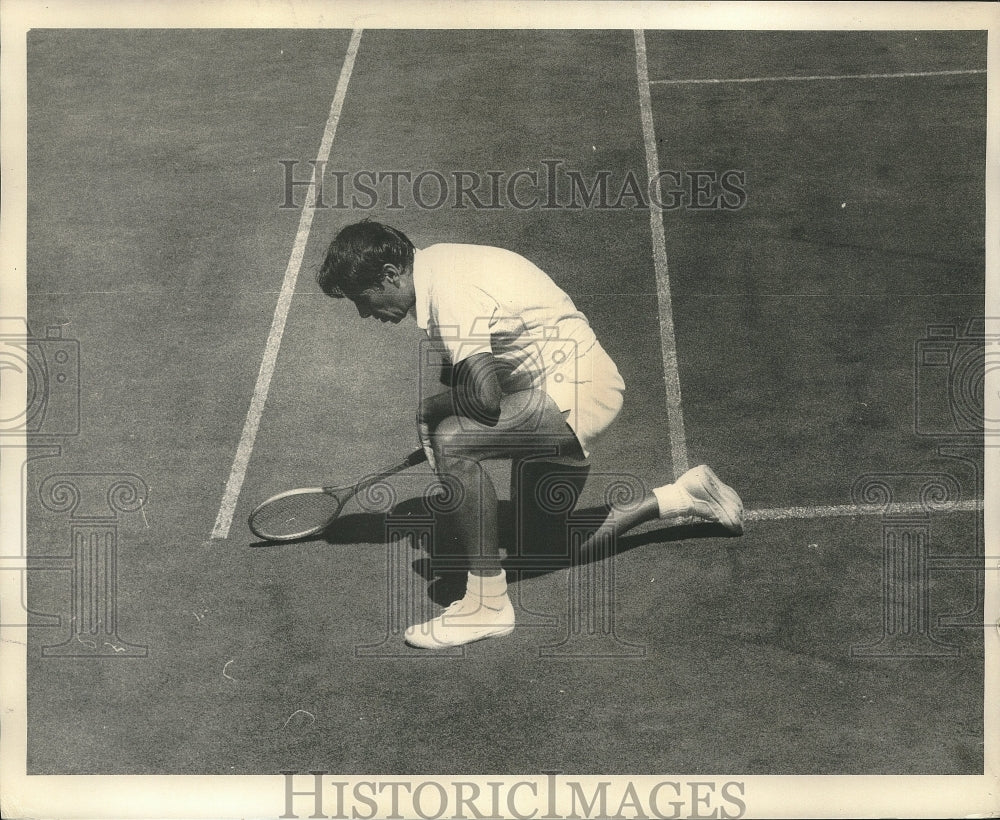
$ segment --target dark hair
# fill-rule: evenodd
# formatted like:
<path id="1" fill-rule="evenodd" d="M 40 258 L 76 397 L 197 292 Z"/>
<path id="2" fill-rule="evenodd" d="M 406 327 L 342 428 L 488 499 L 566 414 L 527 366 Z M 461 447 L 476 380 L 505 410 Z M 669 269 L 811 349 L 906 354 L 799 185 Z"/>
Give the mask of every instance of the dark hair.
<path id="1" fill-rule="evenodd" d="M 326 295 L 338 298 L 353 298 L 366 289 L 381 283 L 384 279 L 383 268 L 384 264 L 394 264 L 402 270 L 412 263 L 414 252 L 414 245 L 403 233 L 389 226 L 368 219 L 342 228 L 328 247 L 324 261 L 316 277 L 317 282 Z"/>

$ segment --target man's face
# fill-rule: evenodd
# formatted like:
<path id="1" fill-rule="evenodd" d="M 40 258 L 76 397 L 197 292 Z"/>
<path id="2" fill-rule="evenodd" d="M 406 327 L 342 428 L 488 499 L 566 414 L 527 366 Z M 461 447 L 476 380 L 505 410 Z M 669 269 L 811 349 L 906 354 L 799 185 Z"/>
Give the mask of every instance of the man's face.
<path id="1" fill-rule="evenodd" d="M 406 316 L 410 306 L 402 299 L 401 290 L 390 283 L 372 287 L 352 298 L 360 316 L 364 318 L 372 317 L 384 322 L 400 323 Z"/>
<path id="2" fill-rule="evenodd" d="M 415 295 L 411 277 L 393 265 L 388 264 L 382 269 L 385 277 L 379 285 L 368 288 L 352 298 L 360 316 L 364 318 L 372 317 L 384 322 L 391 322 L 397 324 L 404 319 L 415 302 Z"/>

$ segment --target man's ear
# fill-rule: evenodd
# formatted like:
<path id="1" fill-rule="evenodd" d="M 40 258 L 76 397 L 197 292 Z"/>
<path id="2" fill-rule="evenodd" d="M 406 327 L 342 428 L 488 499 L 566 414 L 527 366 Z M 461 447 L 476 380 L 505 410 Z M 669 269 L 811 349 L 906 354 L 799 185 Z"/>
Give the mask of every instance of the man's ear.
<path id="1" fill-rule="evenodd" d="M 383 264 L 382 272 L 386 281 L 392 282 L 394 286 L 399 287 L 400 283 L 399 279 L 401 274 L 400 270 L 394 265 L 390 263 Z"/>

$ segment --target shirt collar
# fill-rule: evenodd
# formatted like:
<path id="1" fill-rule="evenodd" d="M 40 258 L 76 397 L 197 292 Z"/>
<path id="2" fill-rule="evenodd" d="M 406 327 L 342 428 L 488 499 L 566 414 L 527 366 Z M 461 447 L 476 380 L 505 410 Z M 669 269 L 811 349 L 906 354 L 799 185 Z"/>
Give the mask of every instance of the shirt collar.
<path id="1" fill-rule="evenodd" d="M 414 317 L 419 328 L 427 331 L 429 315 L 429 278 L 426 260 L 422 260 L 422 251 L 415 248 L 412 266 L 413 270 L 412 274 L 415 296 L 415 303 L 410 312 Z"/>

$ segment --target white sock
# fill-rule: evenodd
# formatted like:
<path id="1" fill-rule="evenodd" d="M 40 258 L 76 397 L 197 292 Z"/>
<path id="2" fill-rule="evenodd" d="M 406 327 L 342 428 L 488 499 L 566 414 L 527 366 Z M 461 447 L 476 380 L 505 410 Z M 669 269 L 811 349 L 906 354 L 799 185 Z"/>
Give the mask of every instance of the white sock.
<path id="1" fill-rule="evenodd" d="M 660 518 L 670 518 L 691 515 L 694 511 L 694 502 L 688 491 L 679 485 L 675 483 L 656 488 L 652 491 L 657 500 Z"/>
<path id="2" fill-rule="evenodd" d="M 501 608 L 507 595 L 506 571 L 501 570 L 500 574 L 495 576 L 486 576 L 476 575 L 471 572 L 468 573 L 465 598 L 479 601 L 493 608 Z"/>

